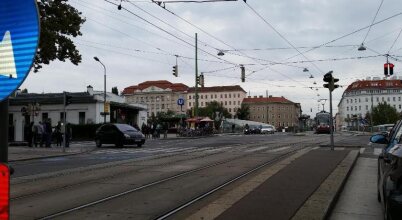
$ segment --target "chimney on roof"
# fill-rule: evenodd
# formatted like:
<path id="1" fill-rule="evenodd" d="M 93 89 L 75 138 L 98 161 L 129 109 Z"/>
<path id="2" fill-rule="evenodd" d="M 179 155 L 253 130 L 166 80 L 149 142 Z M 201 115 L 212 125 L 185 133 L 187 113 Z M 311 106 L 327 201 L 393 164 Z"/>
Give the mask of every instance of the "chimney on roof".
<path id="1" fill-rule="evenodd" d="M 87 93 L 91 95 L 93 95 L 93 87 L 90 85 L 88 85 L 87 88 Z"/>
<path id="2" fill-rule="evenodd" d="M 254 98 L 257 98 L 257 96 L 254 96 Z"/>
<path id="3" fill-rule="evenodd" d="M 248 98 L 251 98 L 251 96 L 248 96 Z"/>
<path id="4" fill-rule="evenodd" d="M 269 98 L 272 98 L 274 96 L 270 95 L 269 94 Z"/>
<path id="5" fill-rule="evenodd" d="M 263 98 L 262 94 L 261 96 L 260 94 L 259 98 Z"/>

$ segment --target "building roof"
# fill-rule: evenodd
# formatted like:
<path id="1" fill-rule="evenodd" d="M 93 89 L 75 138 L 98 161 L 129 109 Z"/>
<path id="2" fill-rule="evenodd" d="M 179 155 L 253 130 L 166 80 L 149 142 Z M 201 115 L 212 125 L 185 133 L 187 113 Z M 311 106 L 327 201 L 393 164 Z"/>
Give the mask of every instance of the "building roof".
<path id="1" fill-rule="evenodd" d="M 294 102 L 290 101 L 287 99 L 283 97 L 271 97 L 273 96 L 267 97 L 253 97 L 253 98 L 249 96 L 249 97 L 243 99 L 243 103 L 255 104 L 260 103 L 268 103 L 266 102 L 273 103 L 284 103 L 295 104 Z"/>
<path id="2" fill-rule="evenodd" d="M 230 92 L 241 91 L 245 93 L 247 92 L 239 85 L 235 85 L 233 86 L 219 86 L 207 87 L 203 87 L 197 88 L 197 91 L 200 92 L 204 93 L 213 92 Z M 193 93 L 195 92 L 195 88 L 194 87 L 190 87 L 188 91 L 189 93 Z"/>
<path id="3" fill-rule="evenodd" d="M 153 86 L 156 87 L 163 89 L 170 89 L 175 92 L 182 91 L 187 91 L 189 87 L 182 83 L 172 83 L 166 80 L 159 80 L 157 81 L 146 81 L 137 85 L 130 86 L 125 88 L 124 89 L 122 93 L 124 95 L 131 94 L 135 93 L 136 90 L 140 90 L 141 91 L 148 88 Z"/>
<path id="4" fill-rule="evenodd" d="M 349 85 L 345 91 L 346 92 L 357 90 L 370 89 L 387 89 L 402 88 L 402 81 L 400 80 L 362 80 L 360 81 L 356 81 Z"/>
<path id="5" fill-rule="evenodd" d="M 19 94 L 18 94 L 14 97 L 10 97 L 9 101 L 11 106 L 12 105 L 25 105 L 32 104 L 33 102 L 37 103 L 46 104 L 63 104 L 64 98 L 63 93 L 46 93 L 42 94 L 32 93 L 21 93 Z M 95 103 L 97 102 L 94 98 L 93 96 L 86 92 L 74 92 L 72 93 L 68 93 L 68 95 L 72 97 L 71 100 L 72 103 Z"/>

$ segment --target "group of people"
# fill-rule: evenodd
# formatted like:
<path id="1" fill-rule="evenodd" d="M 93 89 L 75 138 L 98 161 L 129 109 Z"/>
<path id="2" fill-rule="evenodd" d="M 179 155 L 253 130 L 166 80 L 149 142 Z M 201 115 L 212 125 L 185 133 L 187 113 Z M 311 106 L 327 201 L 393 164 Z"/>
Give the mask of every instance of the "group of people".
<path id="1" fill-rule="evenodd" d="M 155 124 L 147 125 L 144 123 L 141 128 L 141 132 L 144 134 L 146 138 L 151 138 L 155 139 L 160 138 L 161 133 L 163 133 L 165 139 L 166 138 L 167 138 L 168 125 L 165 122 L 163 125 L 159 124 Z"/>
<path id="2" fill-rule="evenodd" d="M 63 141 L 63 137 L 62 126 L 61 122 L 58 122 L 56 126 L 52 128 L 50 120 L 46 120 L 43 122 L 39 122 L 37 125 L 32 122 L 26 127 L 25 134 L 26 140 L 28 143 L 28 147 L 42 147 L 50 148 L 55 140 L 56 146 L 62 146 Z M 71 137 L 71 128 L 69 124 L 67 124 L 66 133 L 66 147 L 70 146 L 69 145 L 69 141 Z"/>

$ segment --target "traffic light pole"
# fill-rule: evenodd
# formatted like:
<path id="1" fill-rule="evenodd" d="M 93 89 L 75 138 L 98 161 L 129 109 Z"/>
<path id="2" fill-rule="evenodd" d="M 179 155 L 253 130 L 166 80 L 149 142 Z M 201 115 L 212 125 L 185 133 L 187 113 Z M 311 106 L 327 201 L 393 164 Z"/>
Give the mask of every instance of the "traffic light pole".
<path id="1" fill-rule="evenodd" d="M 334 138 L 333 134 L 334 130 L 333 125 L 333 120 L 332 103 L 332 92 L 330 89 L 329 93 L 330 109 L 330 144 L 331 150 L 334 150 Z"/>
<path id="2" fill-rule="evenodd" d="M 198 84 L 198 52 L 198 47 L 197 33 L 195 33 L 195 107 L 194 114 L 196 118 L 198 115 L 198 90 L 197 92 Z"/>
<path id="3" fill-rule="evenodd" d="M 0 152 L 0 163 L 8 163 L 8 135 L 9 127 L 8 129 L 9 117 L 8 108 L 9 104 L 8 97 L 1 102 L 0 103 Z"/>
<path id="4" fill-rule="evenodd" d="M 64 129 L 63 142 L 62 152 L 64 153 L 65 152 L 66 142 L 67 134 L 67 130 L 66 113 L 66 104 L 67 100 L 66 99 L 66 94 L 67 96 L 66 92 L 63 92 L 63 125 Z"/>

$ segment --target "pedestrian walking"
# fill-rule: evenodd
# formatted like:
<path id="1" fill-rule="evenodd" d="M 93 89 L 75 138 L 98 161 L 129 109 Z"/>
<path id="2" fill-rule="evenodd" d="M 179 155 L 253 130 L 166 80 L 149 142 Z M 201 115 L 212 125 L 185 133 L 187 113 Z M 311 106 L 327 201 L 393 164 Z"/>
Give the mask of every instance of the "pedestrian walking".
<path id="1" fill-rule="evenodd" d="M 55 133 L 54 131 L 55 135 L 56 141 L 56 146 L 61 146 L 62 144 L 62 137 L 61 126 L 61 122 L 59 121 L 57 125 L 55 127 Z"/>
<path id="2" fill-rule="evenodd" d="M 46 148 L 50 148 L 51 147 L 52 133 L 52 129 L 51 125 L 50 120 L 46 120 L 44 124 L 44 132 L 45 146 Z"/>
<path id="3" fill-rule="evenodd" d="M 43 147 L 43 144 L 45 140 L 44 127 L 44 126 L 42 122 L 38 122 L 40 123 L 37 125 L 38 133 L 37 131 L 38 135 L 39 143 L 40 145 L 38 146 Z"/>
<path id="4" fill-rule="evenodd" d="M 66 146 L 64 147 L 68 148 L 69 146 L 70 140 L 72 136 L 71 124 L 69 123 L 67 123 L 65 130 L 65 138 L 66 140 L 65 139 Z"/>

